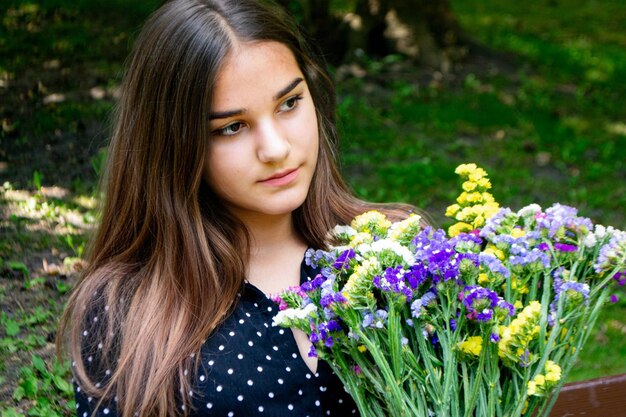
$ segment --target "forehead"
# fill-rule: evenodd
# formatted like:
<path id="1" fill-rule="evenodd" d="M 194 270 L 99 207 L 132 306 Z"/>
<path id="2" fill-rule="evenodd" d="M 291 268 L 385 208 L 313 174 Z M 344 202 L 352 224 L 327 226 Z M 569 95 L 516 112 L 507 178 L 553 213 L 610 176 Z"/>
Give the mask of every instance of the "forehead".
<path id="1" fill-rule="evenodd" d="M 214 86 L 211 107 L 215 110 L 225 110 L 233 106 L 244 106 L 248 99 L 260 99 L 264 97 L 269 101 L 279 91 L 296 78 L 300 77 L 304 78 L 293 54 L 289 48 L 282 43 L 273 42 L 257 42 L 237 43 L 228 54 L 216 77 L 216 82 Z"/>

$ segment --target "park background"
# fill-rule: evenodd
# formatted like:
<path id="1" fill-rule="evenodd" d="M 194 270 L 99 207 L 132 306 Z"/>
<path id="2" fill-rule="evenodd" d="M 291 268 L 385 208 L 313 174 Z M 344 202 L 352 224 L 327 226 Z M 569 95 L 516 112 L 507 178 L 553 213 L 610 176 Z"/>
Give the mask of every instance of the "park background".
<path id="1" fill-rule="evenodd" d="M 620 0 L 539 0 L 531 2 L 508 0 L 454 0 L 433 2 L 456 26 L 458 36 L 432 36 L 435 47 L 427 57 L 425 47 L 414 54 L 377 48 L 326 53 L 337 84 L 342 171 L 359 196 L 374 201 L 406 201 L 426 210 L 437 225 L 446 226 L 444 211 L 458 193 L 459 181 L 453 172 L 458 163 L 475 162 L 487 169 L 494 185 L 493 194 L 502 205 L 518 208 L 535 201 L 545 207 L 557 202 L 572 205 L 595 222 L 626 230 L 626 3 Z M 25 415 L 71 415 L 71 389 L 67 364 L 53 360 L 55 328 L 66 298 L 81 269 L 88 236 L 97 220 L 97 178 L 102 166 L 125 57 L 143 21 L 162 2 L 155 0 L 3 0 L 0 6 L 0 278 L 0 407 L 2 417 Z M 580 380 L 626 372 L 626 291 L 617 288 L 618 302 L 608 305 L 569 380 Z M 354 22 L 358 0 L 284 1 L 301 23 L 315 32 L 315 5 L 328 5 L 327 14 L 339 22 Z M 422 1 L 391 1 L 399 7 L 411 6 L 417 15 Z"/>

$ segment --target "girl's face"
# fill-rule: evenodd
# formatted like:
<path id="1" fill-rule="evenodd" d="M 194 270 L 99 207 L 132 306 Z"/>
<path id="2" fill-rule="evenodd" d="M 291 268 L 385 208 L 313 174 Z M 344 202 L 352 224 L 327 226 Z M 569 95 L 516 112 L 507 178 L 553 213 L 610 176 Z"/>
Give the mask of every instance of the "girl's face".
<path id="1" fill-rule="evenodd" d="M 314 105 L 303 75 L 291 51 L 281 43 L 275 42 L 240 43 L 231 51 L 218 75 L 212 99 L 210 119 L 211 138 L 205 165 L 205 178 L 210 186 L 236 216 L 242 220 L 261 215 L 280 215 L 289 214 L 304 202 L 314 173 L 318 152 L 318 127 Z"/>

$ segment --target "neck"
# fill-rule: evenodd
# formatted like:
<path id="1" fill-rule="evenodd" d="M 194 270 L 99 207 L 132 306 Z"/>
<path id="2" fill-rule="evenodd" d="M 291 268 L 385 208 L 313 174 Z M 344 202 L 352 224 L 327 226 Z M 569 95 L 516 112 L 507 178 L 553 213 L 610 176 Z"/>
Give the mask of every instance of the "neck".
<path id="1" fill-rule="evenodd" d="M 240 218 L 250 233 L 250 255 L 247 267 L 247 280 L 268 294 L 275 293 L 291 285 L 299 285 L 299 269 L 302 258 L 307 247 L 307 244 L 294 227 L 291 214 L 277 216 L 259 216 Z"/>
<path id="2" fill-rule="evenodd" d="M 306 244 L 293 225 L 291 212 L 289 214 L 273 216 L 269 215 L 249 216 L 245 218 L 241 218 L 251 236 L 250 247 L 250 256 L 252 261 L 256 258 L 274 256 L 279 253 L 295 246 L 300 247 L 306 247 Z"/>

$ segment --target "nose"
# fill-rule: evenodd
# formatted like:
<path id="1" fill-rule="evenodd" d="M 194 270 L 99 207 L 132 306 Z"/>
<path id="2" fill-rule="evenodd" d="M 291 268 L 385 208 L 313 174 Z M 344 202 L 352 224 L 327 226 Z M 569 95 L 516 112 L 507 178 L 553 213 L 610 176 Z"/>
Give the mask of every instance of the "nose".
<path id="1" fill-rule="evenodd" d="M 291 145 L 285 133 L 277 122 L 276 120 L 268 120 L 258 125 L 257 138 L 257 153 L 259 160 L 265 163 L 279 162 L 287 158 L 291 149 Z"/>

